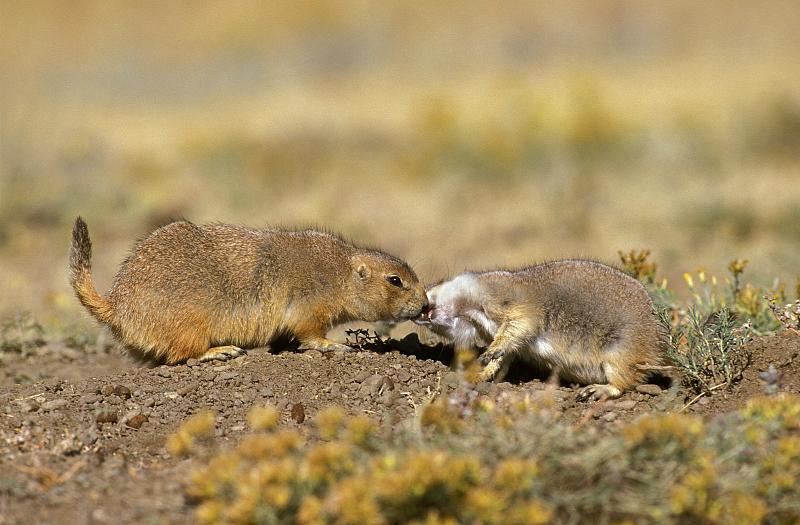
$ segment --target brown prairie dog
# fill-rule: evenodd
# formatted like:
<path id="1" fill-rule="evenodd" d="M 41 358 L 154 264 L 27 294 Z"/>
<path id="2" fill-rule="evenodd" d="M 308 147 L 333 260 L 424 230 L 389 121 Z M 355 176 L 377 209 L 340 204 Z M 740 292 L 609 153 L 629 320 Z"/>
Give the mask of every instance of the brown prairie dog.
<path id="1" fill-rule="evenodd" d="M 638 365 L 656 364 L 661 360 L 663 335 L 660 324 L 652 311 L 651 300 L 640 282 L 617 269 L 597 262 L 584 260 L 563 260 L 544 263 L 513 271 L 503 270 L 463 274 L 434 286 L 428 292 L 430 308 L 417 322 L 459 346 L 476 349 L 487 348 L 479 359 L 485 366 L 481 373 L 482 380 L 503 380 L 514 354 L 565 379 L 587 385 L 581 392 L 580 398 L 615 398 L 641 381 L 644 374 Z"/>
<path id="2" fill-rule="evenodd" d="M 106 297 L 98 295 L 91 278 L 91 244 L 85 222 L 79 217 L 74 225 L 70 255 L 70 281 L 80 302 L 100 321 L 109 326 L 117 338 L 138 358 L 174 365 L 194 357 L 202 360 L 233 358 L 244 353 L 243 349 L 263 346 L 279 338 L 292 336 L 299 341 L 301 349 L 352 350 L 346 346 L 326 339 L 326 332 L 334 325 L 350 321 L 406 320 L 417 317 L 427 306 L 426 292 L 412 269 L 403 260 L 379 251 L 355 247 L 335 235 L 312 230 L 299 231 L 261 230 L 225 224 L 197 225 L 184 221 L 173 222 L 152 232 L 134 246 L 128 258 L 123 262 Z"/>

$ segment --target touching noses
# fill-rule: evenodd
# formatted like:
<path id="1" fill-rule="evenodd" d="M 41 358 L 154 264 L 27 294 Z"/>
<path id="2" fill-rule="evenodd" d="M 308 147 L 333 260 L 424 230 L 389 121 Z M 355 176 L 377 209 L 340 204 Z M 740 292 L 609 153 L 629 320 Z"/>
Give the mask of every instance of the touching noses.
<path id="1" fill-rule="evenodd" d="M 432 313 L 435 307 L 435 302 L 434 304 L 433 298 L 430 293 L 426 292 L 424 295 L 424 301 L 420 316 L 423 319 L 429 320 Z"/>
<path id="2" fill-rule="evenodd" d="M 429 313 L 431 309 L 431 305 L 426 297 L 423 304 L 421 312 L 422 317 L 423 316 L 428 316 Z"/>

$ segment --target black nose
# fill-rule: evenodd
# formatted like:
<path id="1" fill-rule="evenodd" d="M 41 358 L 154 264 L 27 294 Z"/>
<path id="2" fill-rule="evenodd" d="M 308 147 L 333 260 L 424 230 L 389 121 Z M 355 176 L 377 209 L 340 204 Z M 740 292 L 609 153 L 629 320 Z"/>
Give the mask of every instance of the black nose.
<path id="1" fill-rule="evenodd" d="M 430 303 L 429 303 L 426 298 L 426 301 L 422 308 L 421 313 L 421 315 L 426 316 L 428 315 L 431 310 L 431 306 Z"/>

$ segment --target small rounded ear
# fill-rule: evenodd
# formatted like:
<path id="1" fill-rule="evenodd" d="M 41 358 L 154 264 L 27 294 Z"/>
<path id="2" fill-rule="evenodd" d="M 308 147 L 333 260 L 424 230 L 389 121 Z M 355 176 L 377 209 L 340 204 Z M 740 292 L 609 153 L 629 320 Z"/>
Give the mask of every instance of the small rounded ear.
<path id="1" fill-rule="evenodd" d="M 367 262 L 368 262 L 364 257 L 357 255 L 351 257 L 350 264 L 351 262 L 351 267 L 354 273 L 354 277 L 361 281 L 366 281 L 371 275 L 371 270 Z"/>

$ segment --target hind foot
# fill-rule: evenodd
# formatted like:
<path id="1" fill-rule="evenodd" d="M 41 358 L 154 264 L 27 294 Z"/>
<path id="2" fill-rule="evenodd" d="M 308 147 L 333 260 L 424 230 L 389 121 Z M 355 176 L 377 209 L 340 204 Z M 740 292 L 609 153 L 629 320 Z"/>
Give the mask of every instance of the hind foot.
<path id="1" fill-rule="evenodd" d="M 220 346 L 211 348 L 199 357 L 199 361 L 204 362 L 215 360 L 226 361 L 239 357 L 247 353 L 244 349 L 231 345 L 224 346 Z"/>
<path id="2" fill-rule="evenodd" d="M 577 399 L 580 401 L 607 399 L 614 399 L 621 396 L 622 392 L 619 388 L 608 384 L 592 384 L 583 388 L 578 392 Z"/>

